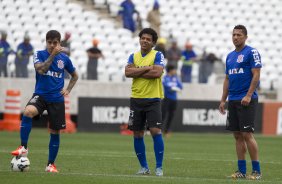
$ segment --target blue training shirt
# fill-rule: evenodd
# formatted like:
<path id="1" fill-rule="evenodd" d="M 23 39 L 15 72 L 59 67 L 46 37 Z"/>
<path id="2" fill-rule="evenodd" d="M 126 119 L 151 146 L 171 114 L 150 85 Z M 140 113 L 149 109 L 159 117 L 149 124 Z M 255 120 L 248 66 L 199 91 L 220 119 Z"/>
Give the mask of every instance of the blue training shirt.
<path id="1" fill-rule="evenodd" d="M 159 50 L 156 54 L 154 62 L 154 65 L 159 65 L 163 67 L 164 67 L 164 57 L 163 55 Z M 128 64 L 134 64 L 134 54 L 131 54 L 128 59 Z M 145 57 L 146 55 L 147 54 L 142 54 L 142 57 Z"/>
<path id="2" fill-rule="evenodd" d="M 0 65 L 3 64 L 5 64 L 6 66 L 8 59 L 8 55 L 12 53 L 13 53 L 13 51 L 10 46 L 8 42 L 3 40 L 0 40 Z"/>
<path id="3" fill-rule="evenodd" d="M 238 52 L 234 50 L 230 53 L 228 55 L 226 59 L 226 69 L 225 73 L 227 74 L 229 78 L 229 82 L 228 91 L 229 92 L 228 97 L 229 100 L 241 100 L 247 93 L 249 89 L 253 75 L 251 70 L 254 68 L 261 68 L 262 66 L 261 61 L 261 57 L 258 51 L 255 49 L 251 47 L 246 45 L 242 50 Z M 258 95 L 256 89 L 254 93 L 253 92 L 252 98 L 258 98 Z"/>
<path id="4" fill-rule="evenodd" d="M 30 54 L 30 52 L 32 56 L 33 52 L 33 47 L 30 43 L 26 43 L 22 42 L 24 43 L 19 44 L 17 48 L 17 52 L 21 57 L 20 59 L 17 55 L 15 62 L 19 62 L 26 65 L 29 63 Z"/>
<path id="5" fill-rule="evenodd" d="M 39 95 L 43 97 L 46 101 L 51 102 L 60 102 L 64 101 L 63 95 L 59 92 L 63 89 L 64 85 L 64 69 L 65 69 L 70 73 L 74 73 L 75 69 L 71 61 L 67 55 L 63 53 L 58 53 L 54 58 L 54 59 L 47 72 L 42 75 L 43 74 L 39 74 L 36 70 L 36 80 L 35 89 L 34 93 Z M 50 55 L 48 51 L 46 50 L 43 50 L 35 52 L 34 57 L 34 64 L 41 62 L 45 62 Z"/>
<path id="6" fill-rule="evenodd" d="M 182 84 L 177 76 L 178 75 L 171 75 L 173 76 L 165 75 L 163 79 L 164 93 L 165 98 L 167 98 L 173 100 L 177 100 L 177 92 L 172 89 L 174 87 L 176 87 L 182 89 Z"/>

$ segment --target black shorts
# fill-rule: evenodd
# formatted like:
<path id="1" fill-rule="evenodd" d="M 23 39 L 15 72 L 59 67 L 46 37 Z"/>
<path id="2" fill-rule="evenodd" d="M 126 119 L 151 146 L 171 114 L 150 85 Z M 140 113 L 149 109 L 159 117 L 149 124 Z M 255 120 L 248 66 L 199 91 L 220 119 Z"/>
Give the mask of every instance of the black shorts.
<path id="1" fill-rule="evenodd" d="M 232 100 L 228 102 L 228 111 L 227 118 L 226 129 L 231 131 L 250 132 L 254 132 L 254 124 L 256 112 L 258 101 L 258 99 L 252 99 L 249 105 L 248 106 L 244 106 L 241 104 L 241 100 L 236 100 L 232 101 Z"/>
<path id="2" fill-rule="evenodd" d="M 135 98 L 131 98 L 130 101 L 130 113 L 128 127 L 130 130 L 137 131 L 145 130 L 147 127 L 150 128 L 157 128 L 161 129 L 162 127 L 162 121 L 161 106 L 161 102 L 160 100 L 142 99 Z"/>
<path id="3" fill-rule="evenodd" d="M 166 98 L 164 98 L 162 102 L 162 112 L 167 111 L 174 112 L 177 108 L 177 100 L 173 100 Z"/>
<path id="4" fill-rule="evenodd" d="M 49 128 L 53 130 L 57 130 L 64 129 L 66 128 L 65 115 L 65 106 L 64 102 L 48 102 L 44 100 L 41 96 L 34 94 L 27 104 L 27 105 L 31 105 L 36 107 L 39 113 L 38 115 L 33 118 L 36 119 L 37 119 L 41 117 L 44 110 L 47 110 L 48 114 L 49 122 Z"/>

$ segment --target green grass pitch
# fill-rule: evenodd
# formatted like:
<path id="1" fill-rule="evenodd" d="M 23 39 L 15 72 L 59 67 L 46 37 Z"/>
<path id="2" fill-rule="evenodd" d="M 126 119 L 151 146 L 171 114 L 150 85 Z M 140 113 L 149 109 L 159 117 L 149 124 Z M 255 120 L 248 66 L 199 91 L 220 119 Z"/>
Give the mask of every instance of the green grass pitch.
<path id="1" fill-rule="evenodd" d="M 61 135 L 61 144 L 56 164 L 60 172 L 57 174 L 44 172 L 48 155 L 49 133 L 44 129 L 33 129 L 30 136 L 29 148 L 30 150 L 28 157 L 32 163 L 29 171 L 22 173 L 10 171 L 10 163 L 12 156 L 8 153 L 19 145 L 19 132 L 0 132 L 0 184 L 43 184 L 47 183 L 70 184 L 104 183 L 119 184 L 137 184 L 144 183 L 149 184 L 153 183 L 164 184 L 180 183 L 201 184 L 258 183 L 277 184 L 282 182 L 282 137 L 268 137 L 256 135 L 257 141 L 259 145 L 261 165 L 263 174 L 263 180 L 257 181 L 240 180 L 236 181 L 226 177 L 236 170 L 236 159 L 234 141 L 230 134 L 212 134 L 178 133 L 173 134 L 171 138 L 165 138 L 164 177 L 156 177 L 154 174 L 155 161 L 153 149 L 152 139 L 149 135 L 145 137 L 147 156 L 149 166 L 152 172 L 150 176 L 137 176 L 133 174 L 139 169 L 139 165 L 133 149 L 133 142 L 131 136 L 122 136 L 116 133 L 87 133 L 65 134 Z M 247 163 L 248 173 L 251 173 L 251 164 L 248 156 Z"/>

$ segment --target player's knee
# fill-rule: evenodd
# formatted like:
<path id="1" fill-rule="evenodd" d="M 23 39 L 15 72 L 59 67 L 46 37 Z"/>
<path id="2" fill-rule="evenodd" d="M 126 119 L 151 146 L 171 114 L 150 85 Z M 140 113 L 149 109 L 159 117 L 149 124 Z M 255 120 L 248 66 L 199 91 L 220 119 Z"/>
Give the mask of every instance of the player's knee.
<path id="1" fill-rule="evenodd" d="M 60 130 L 56 130 L 50 129 L 50 133 L 53 134 L 60 134 Z"/>
<path id="2" fill-rule="evenodd" d="M 157 128 L 150 128 L 150 132 L 152 136 L 154 136 L 160 134 L 161 134 L 161 129 Z"/>
<path id="3" fill-rule="evenodd" d="M 242 135 L 245 141 L 246 140 L 247 141 L 253 139 L 253 134 L 250 132 L 243 132 Z"/>
<path id="4" fill-rule="evenodd" d="M 137 138 L 142 138 L 144 135 L 144 131 L 134 131 L 134 137 Z"/>
<path id="5" fill-rule="evenodd" d="M 37 115 L 37 113 L 36 109 L 30 108 L 31 107 L 26 107 L 23 113 L 23 115 L 28 117 L 32 118 Z"/>
<path id="6" fill-rule="evenodd" d="M 240 141 L 244 140 L 244 138 L 241 132 L 236 132 L 233 134 L 236 141 Z"/>

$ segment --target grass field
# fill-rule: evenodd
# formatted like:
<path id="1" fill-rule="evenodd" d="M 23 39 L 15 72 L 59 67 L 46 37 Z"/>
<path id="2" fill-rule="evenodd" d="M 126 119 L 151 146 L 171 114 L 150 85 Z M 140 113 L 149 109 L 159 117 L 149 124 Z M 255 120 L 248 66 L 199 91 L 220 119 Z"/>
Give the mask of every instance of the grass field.
<path id="1" fill-rule="evenodd" d="M 148 184 L 153 183 L 171 184 L 173 183 L 214 184 L 237 183 L 255 183 L 253 182 L 275 184 L 282 183 L 282 137 L 272 137 L 256 136 L 260 149 L 261 166 L 263 173 L 263 180 L 259 181 L 251 181 L 245 180 L 235 181 L 227 177 L 236 169 L 236 161 L 235 150 L 233 144 L 233 140 L 230 134 L 206 134 L 176 133 L 170 138 L 165 140 L 164 177 L 156 177 L 153 172 L 148 176 L 137 176 L 133 174 L 140 168 L 138 162 L 133 150 L 133 142 L 131 136 L 122 136 L 118 134 L 87 133 L 67 134 L 61 135 L 61 144 L 59 153 L 56 164 L 61 173 L 56 174 L 44 172 L 48 154 L 49 135 L 46 129 L 33 129 L 30 138 L 29 146 L 30 152 L 28 157 L 31 162 L 30 172 L 20 173 L 10 171 L 10 163 L 11 157 L 8 153 L 17 147 L 19 142 L 19 133 L 4 132 L 0 132 L 0 184 L 34 184 L 57 183 L 61 184 L 78 183 L 84 184 L 89 183 L 135 184 L 144 183 Z M 153 148 L 152 140 L 150 136 L 146 136 L 145 141 L 146 141 L 147 157 L 151 171 L 154 171 L 155 162 Z M 251 170 L 251 165 L 248 157 L 248 174 Z"/>

